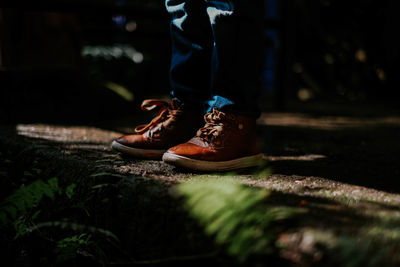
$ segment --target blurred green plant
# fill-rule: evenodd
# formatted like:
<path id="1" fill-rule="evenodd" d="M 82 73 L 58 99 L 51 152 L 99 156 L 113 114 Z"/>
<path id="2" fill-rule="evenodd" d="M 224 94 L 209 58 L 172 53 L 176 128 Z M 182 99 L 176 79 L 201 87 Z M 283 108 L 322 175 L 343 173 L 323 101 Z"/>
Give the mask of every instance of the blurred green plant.
<path id="1" fill-rule="evenodd" d="M 22 185 L 2 202 L 0 208 L 0 226 L 3 227 L 13 226 L 15 233 L 14 239 L 19 238 L 29 232 L 32 232 L 32 229 L 35 225 L 35 221 L 42 212 L 42 210 L 39 205 L 46 197 L 52 200 L 54 200 L 57 195 L 61 195 L 65 192 L 65 196 L 70 199 L 71 199 L 74 193 L 75 184 L 72 184 L 66 187 L 65 191 L 60 187 L 58 182 L 58 178 L 54 177 L 46 181 L 37 180 L 28 185 Z"/>
<path id="2" fill-rule="evenodd" d="M 78 235 L 74 235 L 70 237 L 65 238 L 58 241 L 56 247 L 54 251 L 55 252 L 57 256 L 57 260 L 56 260 L 58 263 L 65 262 L 76 257 L 76 251 L 81 248 L 90 245 L 91 241 L 90 242 L 91 237 L 92 236 L 85 233 L 82 234 Z"/>
<path id="3" fill-rule="evenodd" d="M 90 258 L 94 264 L 94 261 L 103 267 L 107 261 L 107 253 L 102 246 L 99 245 L 99 240 L 95 240 L 94 235 L 87 233 L 83 233 L 67 237 L 57 241 L 56 246 L 54 250 L 56 257 L 56 264 L 64 265 L 73 262 L 79 254 L 82 257 Z M 107 237 L 117 238 L 113 234 L 107 231 L 102 231 L 107 233 Z M 66 225 L 69 223 L 62 223 Z M 94 230 L 92 234 L 95 234 Z"/>
<path id="4" fill-rule="evenodd" d="M 22 185 L 4 200 L 0 206 L 0 229 L 4 232 L 14 232 L 16 235 L 7 242 L 17 242 L 29 240 L 30 234 L 34 232 L 39 233 L 35 237 L 35 243 L 41 243 L 41 239 L 49 241 L 55 245 L 54 251 L 56 260 L 55 264 L 63 264 L 76 258 L 81 250 L 83 256 L 88 257 L 97 262 L 105 263 L 105 254 L 102 248 L 93 240 L 92 236 L 98 236 L 107 243 L 118 241 L 117 237 L 109 231 L 99 228 L 76 223 L 68 221 L 60 221 L 38 222 L 38 218 L 42 213 L 47 219 L 49 214 L 54 213 L 54 208 L 57 207 L 56 203 L 64 203 L 66 200 L 71 201 L 75 194 L 76 184 L 72 183 L 64 188 L 60 187 L 58 180 L 55 176 L 47 181 L 37 180 L 27 185 Z M 58 231 L 41 231 L 45 228 L 54 228 Z M 45 200 L 51 200 L 52 205 L 46 205 Z M 66 236 L 58 230 L 64 230 L 70 236 Z"/>
<path id="5" fill-rule="evenodd" d="M 125 100 L 131 102 L 134 100 L 134 96 L 132 92 L 130 92 L 127 88 L 122 85 L 109 81 L 108 81 L 104 83 L 104 86 L 112 91 L 117 94 Z"/>
<path id="6" fill-rule="evenodd" d="M 33 208 L 37 207 L 44 197 L 47 197 L 54 200 L 56 194 L 57 195 L 62 194 L 62 191 L 58 184 L 58 180 L 55 176 L 47 181 L 38 180 L 28 185 L 22 185 L 14 192 L 6 198 L 0 206 L 0 223 L 3 225 L 14 221 L 20 217 L 28 214 Z M 69 189 L 69 195 L 73 194 L 73 189 Z M 38 215 L 38 210 L 33 215 Z"/>
<path id="7" fill-rule="evenodd" d="M 247 187 L 230 178 L 218 178 L 202 178 L 179 184 L 174 188 L 178 195 L 184 196 L 185 202 L 185 206 L 192 216 L 198 220 L 200 224 L 204 226 L 206 234 L 215 236 L 215 240 L 217 244 L 226 245 L 228 254 L 232 255 L 243 261 L 251 255 L 262 254 L 269 254 L 275 252 L 277 248 L 276 241 L 279 233 L 282 229 L 282 221 L 289 218 L 294 215 L 295 210 L 291 208 L 275 207 L 269 205 L 265 202 L 269 195 L 269 191 Z"/>

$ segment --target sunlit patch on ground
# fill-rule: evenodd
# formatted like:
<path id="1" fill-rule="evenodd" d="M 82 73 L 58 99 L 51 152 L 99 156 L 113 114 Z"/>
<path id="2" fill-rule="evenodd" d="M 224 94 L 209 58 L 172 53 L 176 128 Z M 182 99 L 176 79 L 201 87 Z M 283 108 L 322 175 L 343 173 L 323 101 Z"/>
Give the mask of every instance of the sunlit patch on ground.
<path id="1" fill-rule="evenodd" d="M 310 128 L 314 129 L 329 130 L 345 129 L 363 127 L 395 126 L 400 126 L 400 117 L 396 116 L 392 116 L 372 118 L 359 118 L 331 116 L 324 116 L 318 117 L 310 115 L 298 113 L 263 113 L 257 122 L 259 125 L 282 126 L 289 126 Z"/>
<path id="2" fill-rule="evenodd" d="M 323 155 L 307 154 L 308 155 L 292 156 L 266 156 L 265 158 L 270 161 L 309 161 L 313 161 L 319 159 L 323 159 L 327 157 Z"/>

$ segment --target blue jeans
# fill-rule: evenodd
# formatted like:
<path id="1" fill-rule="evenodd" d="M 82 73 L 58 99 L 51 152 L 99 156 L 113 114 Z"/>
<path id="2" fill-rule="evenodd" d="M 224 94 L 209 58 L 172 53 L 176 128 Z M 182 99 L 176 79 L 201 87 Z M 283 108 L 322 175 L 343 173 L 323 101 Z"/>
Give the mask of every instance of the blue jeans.
<path id="1" fill-rule="evenodd" d="M 261 86 L 261 73 L 263 68 L 265 43 L 263 38 L 264 0 L 166 0 L 167 11 L 172 15 L 171 26 L 172 52 L 170 74 L 170 80 L 172 88 L 171 95 L 186 103 L 190 103 L 194 106 L 203 106 L 205 102 L 207 112 L 216 107 L 222 110 L 247 116 L 258 117 L 259 113 L 257 102 Z"/>

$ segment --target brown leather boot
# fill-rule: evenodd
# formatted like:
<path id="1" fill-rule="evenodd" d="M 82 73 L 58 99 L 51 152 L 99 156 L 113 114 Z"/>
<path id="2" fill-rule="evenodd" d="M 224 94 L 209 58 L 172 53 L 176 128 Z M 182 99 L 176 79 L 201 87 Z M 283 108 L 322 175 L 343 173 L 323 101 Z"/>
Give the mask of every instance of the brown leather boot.
<path id="1" fill-rule="evenodd" d="M 120 152 L 142 158 L 153 159 L 160 158 L 167 149 L 176 145 L 187 141 L 195 134 L 197 129 L 202 125 L 202 113 L 198 110 L 191 110 L 174 99 L 170 107 L 167 102 L 153 99 L 143 101 L 141 108 L 147 111 L 152 110 L 156 108 L 160 108 L 158 114 L 149 124 L 136 127 L 135 130 L 136 134 L 122 136 L 112 142 L 112 148 Z"/>
<path id="2" fill-rule="evenodd" d="M 163 161 L 178 166 L 201 171 L 224 171 L 255 166 L 259 163 L 262 157 L 256 135 L 256 124 L 255 119 L 242 116 L 225 113 L 214 108 L 212 112 L 208 113 L 204 116 L 205 126 L 198 131 L 195 137 L 187 142 L 171 148 L 163 155 Z"/>

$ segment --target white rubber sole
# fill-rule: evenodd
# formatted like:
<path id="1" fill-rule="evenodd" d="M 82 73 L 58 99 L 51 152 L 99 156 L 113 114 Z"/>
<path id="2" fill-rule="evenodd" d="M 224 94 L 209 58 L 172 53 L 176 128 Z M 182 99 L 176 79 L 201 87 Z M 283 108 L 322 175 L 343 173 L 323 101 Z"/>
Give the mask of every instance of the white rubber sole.
<path id="1" fill-rule="evenodd" d="M 232 160 L 226 161 L 216 161 L 218 162 L 197 160 L 178 155 L 171 153 L 165 152 L 162 158 L 164 162 L 177 166 L 195 170 L 200 171 L 227 171 L 237 169 L 252 167 L 256 166 L 260 164 L 260 160 L 263 158 L 263 154 L 259 154 L 251 156 L 244 157 Z"/>
<path id="2" fill-rule="evenodd" d="M 140 158 L 153 159 L 160 159 L 162 156 L 166 151 L 166 150 L 145 149 L 142 149 L 129 147 L 115 141 L 113 141 L 111 145 L 111 147 L 115 150 L 123 153 L 126 154 Z"/>

